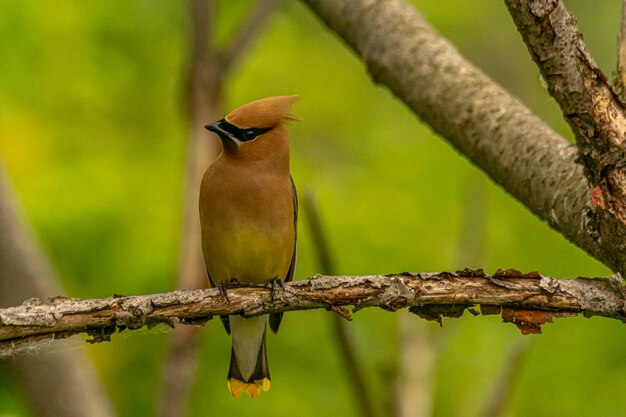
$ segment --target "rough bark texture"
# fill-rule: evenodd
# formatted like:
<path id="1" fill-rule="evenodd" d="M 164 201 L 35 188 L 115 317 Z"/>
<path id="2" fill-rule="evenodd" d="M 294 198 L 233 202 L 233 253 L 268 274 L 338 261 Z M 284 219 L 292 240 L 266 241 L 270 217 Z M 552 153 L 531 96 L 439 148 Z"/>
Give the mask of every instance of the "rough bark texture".
<path id="1" fill-rule="evenodd" d="M 622 102 L 612 89 L 607 79 L 593 59 L 578 30 L 575 17 L 571 15 L 560 0 L 506 0 L 510 13 L 530 52 L 548 85 L 548 90 L 559 104 L 576 137 L 579 160 L 585 168 L 585 174 L 593 188 L 592 193 L 594 210 L 589 225 L 590 233 L 607 246 L 606 256 L 615 258 L 610 264 L 616 264 L 626 250 L 626 166 L 625 158 L 626 147 L 626 116 Z"/>
<path id="2" fill-rule="evenodd" d="M 332 29 L 362 58 L 375 81 L 387 86 L 422 119 L 532 211 L 571 241 L 613 269 L 622 272 L 626 264 L 626 250 L 617 251 L 608 238 L 599 240 L 588 232 L 591 209 L 589 191 L 582 167 L 575 162 L 577 155 L 577 149 L 557 134 L 519 102 L 460 55 L 455 48 L 426 23 L 413 7 L 402 0 L 392 0 L 381 2 L 370 0 L 306 0 L 310 7 Z"/>
<path id="3" fill-rule="evenodd" d="M 17 307 L 0 309 L 0 348 L 11 348 L 21 343 L 82 333 L 91 334 L 94 342 L 107 341 L 115 330 L 134 329 L 163 323 L 173 326 L 177 324 L 202 324 L 215 315 L 238 314 L 248 317 L 276 312 L 322 308 L 331 308 L 345 316 L 350 315 L 342 306 L 354 306 L 354 312 L 366 307 L 378 307 L 391 311 L 406 308 L 423 318 L 440 321 L 442 316 L 459 317 L 466 308 L 479 304 L 483 314 L 501 314 L 504 320 L 516 324 L 523 333 L 538 333 L 542 324 L 556 317 L 583 314 L 588 317 L 596 315 L 626 321 L 624 290 L 619 277 L 565 279 L 558 280 L 535 273 L 523 274 L 514 270 L 499 271 L 493 275 L 486 275 L 480 270 L 463 270 L 456 273 L 406 273 L 389 275 L 316 277 L 269 288 L 263 286 L 230 288 L 227 292 L 228 300 L 218 289 L 182 290 L 166 293 L 131 297 L 117 296 L 101 299 L 74 299 L 58 297 L 45 302 L 38 299 L 32 299 Z"/>
<path id="4" fill-rule="evenodd" d="M 101 417 L 111 417 L 115 415 L 99 383 L 93 367 L 83 350 L 69 346 L 65 349 L 52 351 L 42 355 L 19 356 L 2 362 L 0 366 L 5 367 L 14 375 L 24 391 L 34 415 L 41 417 L 53 417 L 57 416 L 78 417 L 88 416 Z M 49 297 L 62 291 L 44 253 L 27 224 L 20 216 L 13 204 L 14 194 L 10 188 L 1 163 L 0 165 L 0 307 L 15 305 L 32 296 Z"/>

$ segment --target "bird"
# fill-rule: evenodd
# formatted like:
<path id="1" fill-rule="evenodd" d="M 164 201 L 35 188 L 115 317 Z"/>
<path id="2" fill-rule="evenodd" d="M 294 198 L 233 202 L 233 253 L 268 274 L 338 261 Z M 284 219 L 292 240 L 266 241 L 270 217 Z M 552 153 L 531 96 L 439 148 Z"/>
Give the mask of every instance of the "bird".
<path id="1" fill-rule="evenodd" d="M 206 125 L 206 129 L 217 134 L 224 148 L 218 157 L 207 169 L 201 182 L 199 203 L 202 249 L 210 285 L 221 289 L 227 300 L 226 285 L 230 283 L 253 284 L 287 282 L 293 279 L 295 270 L 298 208 L 296 188 L 290 172 L 289 141 L 285 124 L 298 118 L 289 112 L 298 96 L 276 96 L 253 101 L 234 110 L 220 120 Z M 245 392 L 249 397 L 254 398 L 271 387 L 266 348 L 266 315 L 247 318 L 237 315 L 221 316 L 224 327 L 232 339 L 231 359 L 227 379 L 227 387 L 234 398 Z M 269 314 L 269 327 L 274 333 L 278 332 L 283 313 Z"/>

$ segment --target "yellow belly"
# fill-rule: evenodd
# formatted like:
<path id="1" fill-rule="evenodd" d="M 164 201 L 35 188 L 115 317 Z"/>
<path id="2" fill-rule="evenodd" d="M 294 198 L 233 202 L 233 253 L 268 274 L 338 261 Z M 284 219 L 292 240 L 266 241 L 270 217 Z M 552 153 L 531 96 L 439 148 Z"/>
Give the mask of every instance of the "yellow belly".
<path id="1" fill-rule="evenodd" d="M 209 237 L 204 244 L 204 250 L 208 272 L 215 283 L 226 282 L 235 279 L 243 284 L 263 283 L 271 279 L 284 279 L 289 269 L 293 252 L 293 234 L 280 231 L 273 231 L 269 233 L 253 226 L 230 228 L 217 227 L 213 233 L 206 231 Z"/>

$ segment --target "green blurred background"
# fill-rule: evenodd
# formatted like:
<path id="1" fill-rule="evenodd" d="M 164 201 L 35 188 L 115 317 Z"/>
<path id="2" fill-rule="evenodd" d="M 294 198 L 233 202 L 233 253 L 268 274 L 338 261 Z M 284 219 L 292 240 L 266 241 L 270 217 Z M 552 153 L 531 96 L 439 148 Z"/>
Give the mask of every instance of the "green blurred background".
<path id="1" fill-rule="evenodd" d="M 18 193 L 22 205 L 63 282 L 67 296 L 86 297 L 163 292 L 175 287 L 178 265 L 186 151 L 188 133 L 182 95 L 189 46 L 186 2 L 157 0 L 62 1 L 58 2 L 0 0 L 0 156 Z M 299 2 L 287 2 L 272 18 L 226 82 L 226 107 L 230 109 L 264 96 L 298 93 L 302 96 L 294 111 L 304 120 L 290 125 L 293 176 L 300 190 L 311 189 L 316 192 L 340 275 L 483 268 L 489 272 L 508 267 L 560 277 L 593 276 L 611 272 L 541 222 L 433 133 L 384 88 L 373 86 L 361 62 Z M 269 337 L 268 346 L 273 379 L 272 390 L 255 400 L 230 398 L 224 383 L 231 343 L 216 320 L 203 328 L 202 359 L 188 415 L 320 416 L 357 414 L 325 311 L 287 313 L 279 335 Z M 622 323 L 602 319 L 567 318 L 545 326 L 543 335 L 535 336 L 507 412 L 507 416 L 626 416 L 626 356 L 623 352 L 626 336 Z M 423 0 L 414 2 L 427 19 L 470 60 L 517 96 L 565 137 L 572 136 L 552 99 L 547 94 L 502 1 Z M 474 416 L 482 407 L 509 347 L 522 337 L 512 324 L 501 324 L 499 317 L 465 317 L 445 320 L 443 329 L 415 318 L 415 330 L 438 338 L 433 385 L 434 416 Z M 85 346 L 120 417 L 154 415 L 168 331 L 159 328 L 113 336 L 113 342 Z M 368 309 L 357 314 L 350 326 L 380 410 L 390 401 L 389 377 L 397 366 L 399 314 Z M 603 70 L 610 75 L 615 67 L 615 47 L 621 1 L 566 1 L 576 16 L 585 38 Z M 29 416 L 24 395 L 0 366 L 0 416 Z M 226 41 L 252 2 L 217 1 L 218 39 Z M 306 278 L 318 272 L 307 223 L 300 221 L 297 279 Z M 65 349 L 62 341 L 40 349 Z"/>

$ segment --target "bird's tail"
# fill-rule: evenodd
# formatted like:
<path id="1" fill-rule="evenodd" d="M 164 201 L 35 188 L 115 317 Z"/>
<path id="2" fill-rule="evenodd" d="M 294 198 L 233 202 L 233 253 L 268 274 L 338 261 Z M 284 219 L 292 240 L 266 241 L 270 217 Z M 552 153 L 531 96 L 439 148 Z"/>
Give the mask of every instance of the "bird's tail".
<path id="1" fill-rule="evenodd" d="M 263 329 L 262 338 L 256 358 L 256 363 L 251 373 L 241 369 L 238 363 L 234 345 L 231 354 L 231 360 L 228 374 L 227 383 L 228 388 L 233 397 L 237 397 L 245 392 L 250 398 L 255 398 L 262 392 L 268 391 L 270 387 L 270 375 L 268 365 L 266 349 L 266 338 L 265 329 Z M 241 374 L 250 373 L 247 379 Z M 262 317 L 264 327 L 266 318 Z"/>

